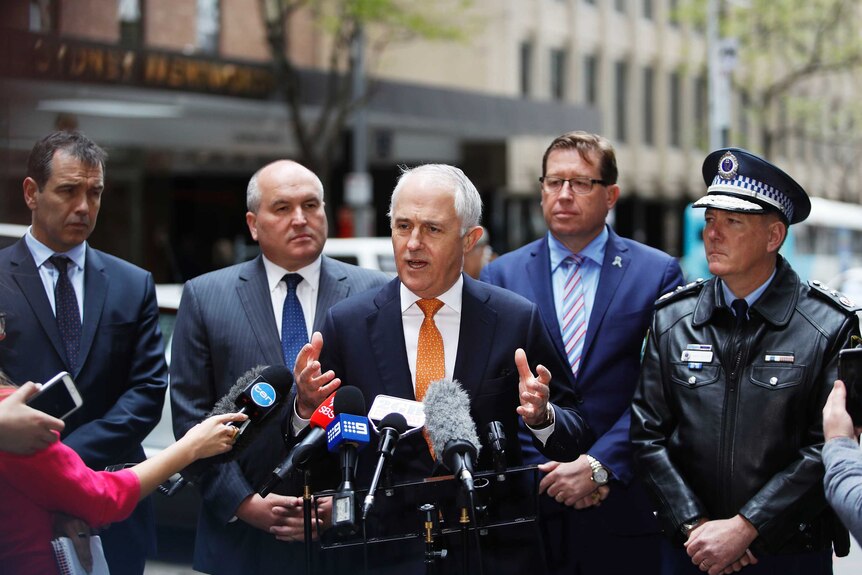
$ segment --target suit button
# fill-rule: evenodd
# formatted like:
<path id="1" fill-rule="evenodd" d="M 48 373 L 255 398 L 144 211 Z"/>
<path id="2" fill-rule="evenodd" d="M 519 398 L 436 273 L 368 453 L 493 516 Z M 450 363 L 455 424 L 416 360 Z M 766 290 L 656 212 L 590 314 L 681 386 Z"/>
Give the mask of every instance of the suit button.
<path id="1" fill-rule="evenodd" d="M 777 385 L 778 381 L 778 378 L 773 376 L 773 377 L 770 378 L 769 383 L 773 386 Z"/>
<path id="2" fill-rule="evenodd" d="M 697 381 L 695 376 L 690 376 L 688 379 L 688 383 L 693 386 L 694 385 L 695 385 Z"/>
<path id="3" fill-rule="evenodd" d="M 575 396 L 575 400 L 577 404 L 583 404 L 584 402 L 582 395 L 578 394 Z"/>

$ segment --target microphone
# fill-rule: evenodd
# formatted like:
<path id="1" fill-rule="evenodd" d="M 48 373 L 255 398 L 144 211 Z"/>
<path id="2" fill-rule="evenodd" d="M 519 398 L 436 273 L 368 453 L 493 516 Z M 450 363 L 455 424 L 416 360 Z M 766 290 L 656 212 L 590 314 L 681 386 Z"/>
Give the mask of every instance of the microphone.
<path id="1" fill-rule="evenodd" d="M 486 437 L 490 448 L 492 452 L 494 470 L 498 481 L 505 481 L 506 464 L 505 449 L 506 438 L 503 426 L 499 421 L 491 421 L 485 428 Z"/>
<path id="2" fill-rule="evenodd" d="M 366 413 L 364 396 L 359 388 L 346 386 L 335 399 L 336 417 L 327 429 L 327 445 L 329 452 L 340 452 L 342 480 L 333 498 L 332 507 L 332 527 L 337 535 L 344 536 L 356 533 L 354 482 L 358 451 L 370 442 L 369 423 Z"/>
<path id="3" fill-rule="evenodd" d="M 326 428 L 335 418 L 336 411 L 334 407 L 335 397 L 343 390 L 339 389 L 334 392 L 320 404 L 313 414 L 300 442 L 293 447 L 288 455 L 273 471 L 267 482 L 258 492 L 261 497 L 266 497 L 275 487 L 295 470 L 303 470 L 314 455 L 321 452 L 326 442 Z"/>
<path id="4" fill-rule="evenodd" d="M 424 398 L 426 420 L 424 425 L 438 459 L 458 478 L 469 493 L 473 493 L 473 468 L 478 457 L 478 447 L 480 443 L 475 424 L 469 413 L 470 400 L 468 395 L 457 381 L 443 379 L 430 385 Z"/>
<path id="5" fill-rule="evenodd" d="M 292 371 L 283 365 L 265 366 L 256 366 L 241 376 L 224 397 L 219 399 L 204 419 L 215 415 L 238 412 L 248 414 L 248 419 L 243 422 L 232 422 L 228 424 L 239 429 L 233 449 L 227 453 L 199 460 L 190 465 L 180 472 L 181 476 L 165 493 L 170 497 L 184 488 L 186 484 L 198 481 L 203 473 L 214 465 L 235 459 L 244 449 L 254 441 L 262 428 L 261 423 L 283 403 L 293 383 Z"/>
<path id="6" fill-rule="evenodd" d="M 409 428 L 406 418 L 401 413 L 393 412 L 383 417 L 378 427 L 380 436 L 378 447 L 379 459 L 368 492 L 363 502 L 362 517 L 364 522 L 373 504 L 376 489 L 384 468 L 389 458 L 393 455 L 400 438 Z"/>

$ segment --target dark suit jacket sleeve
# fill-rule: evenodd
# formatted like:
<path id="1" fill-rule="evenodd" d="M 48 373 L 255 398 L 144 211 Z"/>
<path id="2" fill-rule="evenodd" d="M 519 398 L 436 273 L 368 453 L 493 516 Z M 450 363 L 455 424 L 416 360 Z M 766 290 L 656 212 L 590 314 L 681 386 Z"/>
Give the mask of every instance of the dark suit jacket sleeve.
<path id="1" fill-rule="evenodd" d="M 534 439 L 535 446 L 546 458 L 558 461 L 572 461 L 582 454 L 595 438 L 582 414 L 577 409 L 575 395 L 562 375 L 567 368 L 563 365 L 546 331 L 537 307 L 533 305 L 527 341 L 532 342 L 526 350 L 527 358 L 534 372 L 537 364 L 543 365 L 551 372 L 552 380 L 550 384 L 550 402 L 554 405 L 555 419 L 554 431 L 543 447 L 539 441 Z"/>
<path id="2" fill-rule="evenodd" d="M 137 459 L 135 453 L 143 440 L 159 421 L 167 385 L 167 367 L 164 354 L 164 346 L 158 321 L 158 309 L 153 278 L 150 273 L 146 273 L 144 290 L 140 289 L 141 274 L 125 274 L 109 270 L 112 284 L 111 297 L 106 303 L 98 330 L 117 329 L 116 337 L 124 338 L 131 332 L 133 341 L 129 344 L 124 341 L 114 342 L 124 348 L 129 347 L 129 370 L 120 372 L 109 367 L 107 377 L 117 377 L 116 385 L 125 386 L 125 391 L 103 416 L 85 423 L 64 438 L 64 443 L 76 451 L 87 464 L 97 470 L 108 465 L 127 462 L 115 460 L 119 453 Z M 109 320 L 110 306 L 137 309 L 136 324 L 112 325 Z M 113 349 L 97 350 L 105 355 L 101 360 L 111 364 L 118 361 L 119 350 Z M 141 294 L 138 300 L 134 300 L 135 294 Z"/>
<path id="3" fill-rule="evenodd" d="M 171 396 L 174 433 L 177 438 L 181 437 L 193 426 L 202 420 L 219 398 L 215 385 L 213 365 L 207 331 L 202 318 L 201 309 L 194 282 L 188 282 L 184 288 L 173 335 L 171 373 Z M 240 503 L 253 492 L 238 463 L 230 462 L 216 466 L 202 478 L 198 485 L 206 506 L 225 523 L 231 519 Z"/>
<path id="4" fill-rule="evenodd" d="M 609 430 L 604 433 L 589 450 L 589 453 L 609 468 L 619 480 L 627 484 L 634 478 L 632 448 L 630 440 L 631 408 L 627 408 Z M 662 288 L 655 298 L 672 291 L 679 286 L 684 285 L 683 275 L 676 258 L 667 258 L 661 284 Z"/>

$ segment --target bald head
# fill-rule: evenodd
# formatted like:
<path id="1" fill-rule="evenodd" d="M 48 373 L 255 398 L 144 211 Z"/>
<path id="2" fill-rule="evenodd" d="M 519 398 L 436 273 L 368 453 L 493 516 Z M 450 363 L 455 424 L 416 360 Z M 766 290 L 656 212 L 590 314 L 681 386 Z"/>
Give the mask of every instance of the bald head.
<path id="1" fill-rule="evenodd" d="M 272 262 L 289 271 L 296 271 L 312 263 L 320 256 L 327 236 L 328 228 L 324 207 L 322 182 L 314 173 L 298 163 L 287 160 L 280 160 L 263 167 L 250 179 L 247 191 L 247 224 L 253 239 L 259 243 L 263 255 Z"/>
<path id="2" fill-rule="evenodd" d="M 322 182 L 314 173 L 304 166 L 292 160 L 277 160 L 261 168 L 251 177 L 247 189 L 247 209 L 256 214 L 260 207 L 261 197 L 261 178 L 266 182 L 288 182 L 293 181 L 300 182 L 311 181 L 315 182 L 319 195 L 319 199 L 322 203 L 324 192 Z"/>

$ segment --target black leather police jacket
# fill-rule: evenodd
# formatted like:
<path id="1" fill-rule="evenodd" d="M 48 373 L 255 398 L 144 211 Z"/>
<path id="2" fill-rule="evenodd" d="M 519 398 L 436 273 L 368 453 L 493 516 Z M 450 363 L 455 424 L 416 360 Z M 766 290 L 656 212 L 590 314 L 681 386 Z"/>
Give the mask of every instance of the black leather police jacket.
<path id="1" fill-rule="evenodd" d="M 825 549 L 834 541 L 837 553 L 850 544 L 847 534 L 826 504 L 822 486 L 824 471 L 820 455 L 823 439 L 821 410 L 837 376 L 837 352 L 848 345 L 851 335 L 859 333 L 858 321 L 848 300 L 813 283 L 805 285 L 780 255 L 775 278 L 749 311 L 749 320 L 738 328 L 716 280 L 698 281 L 659 300 L 648 339 L 639 384 L 633 402 L 631 433 L 638 469 L 659 502 L 659 517 L 668 533 L 678 534 L 682 525 L 697 518 L 722 519 L 741 514 L 759 531 L 752 549 L 775 554 Z"/>

